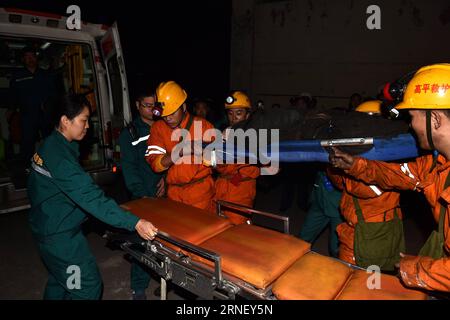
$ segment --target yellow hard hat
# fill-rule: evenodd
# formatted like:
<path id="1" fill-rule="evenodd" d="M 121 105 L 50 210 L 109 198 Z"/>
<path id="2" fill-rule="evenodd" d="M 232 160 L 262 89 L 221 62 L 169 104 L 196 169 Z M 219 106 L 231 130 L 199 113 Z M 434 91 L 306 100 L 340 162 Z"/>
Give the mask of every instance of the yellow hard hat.
<path id="1" fill-rule="evenodd" d="M 240 91 L 235 91 L 230 95 L 226 98 L 225 105 L 225 109 L 242 108 L 251 108 L 251 105 L 250 100 L 246 94 Z"/>
<path id="2" fill-rule="evenodd" d="M 161 116 L 167 116 L 177 111 L 180 106 L 186 101 L 187 97 L 187 93 L 174 81 L 169 81 L 160 83 L 160 84 L 156 90 L 157 101 L 161 108 L 162 106 L 162 111 Z"/>
<path id="3" fill-rule="evenodd" d="M 381 103 L 383 103 L 379 100 L 371 100 L 361 103 L 355 110 L 355 111 L 367 113 L 371 115 L 374 114 L 380 114 L 381 112 Z"/>
<path id="4" fill-rule="evenodd" d="M 402 102 L 395 107 L 397 109 L 450 109 L 450 64 L 435 64 L 433 65 L 425 66 L 418 70 L 407 85 Z"/>

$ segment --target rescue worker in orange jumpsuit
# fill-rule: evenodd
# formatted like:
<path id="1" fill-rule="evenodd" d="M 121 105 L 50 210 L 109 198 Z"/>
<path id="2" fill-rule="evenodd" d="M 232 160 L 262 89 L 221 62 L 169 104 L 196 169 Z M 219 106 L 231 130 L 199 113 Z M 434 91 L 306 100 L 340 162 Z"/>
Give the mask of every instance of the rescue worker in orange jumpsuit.
<path id="1" fill-rule="evenodd" d="M 423 193 L 431 206 L 433 215 L 439 226 L 439 232 L 431 234 L 433 241 L 426 244 L 435 243 L 434 250 L 421 251 L 421 255 L 415 256 L 401 254 L 401 259 L 399 265 L 401 278 L 407 286 L 449 292 L 450 288 L 450 205 L 450 176 L 450 109 L 450 64 L 436 64 L 420 68 L 414 75 L 407 85 L 401 88 L 400 93 L 403 93 L 403 100 L 394 108 L 398 110 L 407 109 L 411 118 L 411 127 L 415 131 L 420 147 L 427 150 L 436 150 L 436 153 L 419 157 L 413 162 L 400 164 L 369 160 L 349 155 L 336 149 L 334 154 L 329 157 L 333 166 L 344 170 L 349 175 L 368 184 L 375 184 L 384 189 L 396 188 L 406 190 L 415 190 Z M 428 249 L 433 246 L 423 246 Z"/>
<path id="2" fill-rule="evenodd" d="M 192 115 L 187 110 L 186 104 L 187 94 L 174 80 L 160 83 L 156 91 L 157 103 L 154 109 L 163 118 L 154 123 L 150 131 L 150 136 L 147 142 L 146 160 L 155 172 L 167 171 L 166 181 L 167 185 L 167 195 L 169 199 L 211 211 L 213 211 L 214 184 L 211 167 L 201 161 L 194 161 L 194 152 L 178 152 L 174 149 L 181 140 L 186 141 L 202 140 L 206 130 L 214 130 L 213 125 L 206 120 Z M 188 133 L 183 140 L 179 129 L 184 129 Z M 196 137 L 195 133 L 202 136 Z"/>
<path id="3" fill-rule="evenodd" d="M 215 186 L 216 191 L 215 200 L 222 200 L 253 208 L 253 204 L 256 194 L 256 179 L 260 174 L 260 168 L 254 165 L 246 164 L 222 164 L 215 167 L 219 174 Z M 251 104 L 250 100 L 246 94 L 240 91 L 235 91 L 226 99 L 225 108 L 230 127 L 240 122 L 247 120 L 250 116 Z M 225 215 L 229 218 L 232 223 L 237 224 L 247 223 L 248 218 L 228 211 L 224 211 Z M 225 131 L 225 140 L 227 135 L 227 128 Z"/>
<path id="4" fill-rule="evenodd" d="M 351 264 L 357 265 L 354 254 L 354 245 L 355 225 L 359 222 L 353 197 L 357 198 L 365 223 L 389 221 L 393 219 L 395 214 L 401 219 L 401 211 L 399 206 L 400 194 L 392 190 L 385 190 L 375 185 L 370 185 L 357 180 L 347 175 L 340 170 L 334 170 L 328 167 L 327 174 L 333 184 L 343 191 L 340 203 L 340 211 L 346 221 L 338 225 L 336 230 L 339 238 L 339 259 L 343 260 Z M 381 115 L 381 101 L 377 100 L 363 102 L 355 110 L 376 116 Z"/>

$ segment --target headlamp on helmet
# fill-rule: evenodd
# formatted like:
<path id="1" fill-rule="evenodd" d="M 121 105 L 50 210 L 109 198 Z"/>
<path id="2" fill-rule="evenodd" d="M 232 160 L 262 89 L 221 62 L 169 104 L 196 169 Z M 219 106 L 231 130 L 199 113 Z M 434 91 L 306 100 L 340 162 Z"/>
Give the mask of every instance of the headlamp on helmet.
<path id="1" fill-rule="evenodd" d="M 236 98 L 234 96 L 230 95 L 225 99 L 225 101 L 227 104 L 231 104 L 236 101 Z"/>
<path id="2" fill-rule="evenodd" d="M 162 102 L 155 102 L 155 106 L 153 107 L 152 112 L 155 117 L 161 117 L 161 116 L 163 112 L 164 103 Z"/>
<path id="3" fill-rule="evenodd" d="M 251 108 L 251 105 L 250 100 L 246 94 L 244 92 L 240 91 L 233 91 L 233 92 L 229 94 L 225 100 L 225 109 L 236 108 Z"/>
<path id="4" fill-rule="evenodd" d="M 178 110 L 185 102 L 187 98 L 187 94 L 185 90 L 178 84 L 174 81 L 161 82 L 156 91 L 157 102 L 161 103 L 158 108 L 156 112 L 161 114 L 162 117 L 168 116 L 172 114 Z"/>
<path id="5" fill-rule="evenodd" d="M 381 107 L 382 113 L 383 114 L 387 117 L 394 119 L 399 118 L 400 114 L 400 112 L 395 108 L 399 102 L 395 101 L 396 102 L 392 101 L 384 100 Z"/>
<path id="6" fill-rule="evenodd" d="M 405 91 L 409 82 L 417 71 L 412 71 L 393 82 L 386 84 L 383 89 L 383 95 L 384 99 L 383 107 L 388 111 L 389 115 L 393 118 L 399 118 L 400 113 L 395 107 L 403 101 Z"/>

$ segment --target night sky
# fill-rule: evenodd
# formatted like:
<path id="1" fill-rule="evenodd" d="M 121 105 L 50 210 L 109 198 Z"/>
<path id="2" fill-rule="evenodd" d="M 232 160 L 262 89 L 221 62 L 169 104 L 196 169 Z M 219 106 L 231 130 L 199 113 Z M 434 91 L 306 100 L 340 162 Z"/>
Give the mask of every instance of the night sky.
<path id="1" fill-rule="evenodd" d="M 229 89 L 230 29 L 231 1 L 220 0 L 162 1 L 91 1 L 40 0 L 30 1 L 0 1 L 0 7 L 10 7 L 55 13 L 66 15 L 66 8 L 73 3 L 80 7 L 82 20 L 95 23 L 111 24 L 117 21 L 122 43 L 131 96 L 145 86 L 156 87 L 161 81 L 174 80 L 180 83 L 186 90 L 190 98 L 199 97 L 211 98 L 220 104 Z"/>

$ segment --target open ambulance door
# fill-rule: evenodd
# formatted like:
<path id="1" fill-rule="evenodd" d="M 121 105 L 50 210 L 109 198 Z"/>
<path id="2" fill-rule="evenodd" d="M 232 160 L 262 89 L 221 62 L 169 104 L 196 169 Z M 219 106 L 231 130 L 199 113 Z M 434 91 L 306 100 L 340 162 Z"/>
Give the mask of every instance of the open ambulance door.
<path id="1" fill-rule="evenodd" d="M 126 73 L 123 54 L 121 46 L 120 39 L 116 21 L 107 31 L 105 35 L 100 40 L 101 53 L 104 61 L 107 73 L 108 88 L 109 94 L 109 105 L 104 110 L 110 115 L 110 119 L 107 125 L 107 131 L 105 143 L 111 147 L 112 151 L 108 158 L 114 161 L 118 161 L 120 157 L 119 136 L 121 130 L 125 124 L 131 122 L 131 113 Z"/>

